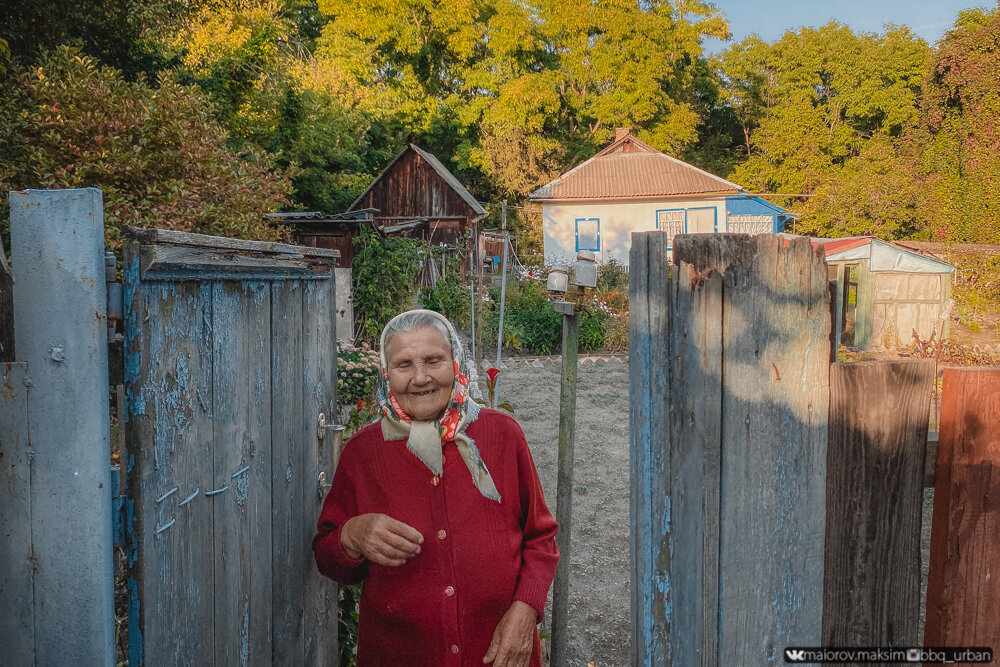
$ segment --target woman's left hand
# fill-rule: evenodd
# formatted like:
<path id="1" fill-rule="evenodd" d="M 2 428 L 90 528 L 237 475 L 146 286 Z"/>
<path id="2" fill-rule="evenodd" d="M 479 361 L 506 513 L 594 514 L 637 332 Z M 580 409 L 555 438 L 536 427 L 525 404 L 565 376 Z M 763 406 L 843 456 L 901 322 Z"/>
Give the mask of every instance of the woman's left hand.
<path id="1" fill-rule="evenodd" d="M 484 663 L 491 663 L 496 667 L 523 667 L 529 665 L 534 641 L 534 633 L 538 618 L 537 613 L 531 606 L 519 600 L 515 600 L 501 618 L 494 632 L 491 643 L 483 660 Z"/>

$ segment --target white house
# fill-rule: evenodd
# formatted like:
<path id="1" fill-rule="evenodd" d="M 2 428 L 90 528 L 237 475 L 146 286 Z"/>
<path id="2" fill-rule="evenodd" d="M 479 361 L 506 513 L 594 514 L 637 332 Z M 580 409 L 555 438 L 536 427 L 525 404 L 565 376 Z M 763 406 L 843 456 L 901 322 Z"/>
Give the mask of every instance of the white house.
<path id="1" fill-rule="evenodd" d="M 785 222 L 792 216 L 779 207 L 749 194 L 740 186 L 658 151 L 632 136 L 628 129 L 617 129 L 615 142 L 596 155 L 531 194 L 529 200 L 542 204 L 545 259 L 550 262 L 571 261 L 579 250 L 593 250 L 601 263 L 613 258 L 627 266 L 632 232 L 664 229 L 672 239 L 675 234 L 708 232 L 783 233 Z"/>

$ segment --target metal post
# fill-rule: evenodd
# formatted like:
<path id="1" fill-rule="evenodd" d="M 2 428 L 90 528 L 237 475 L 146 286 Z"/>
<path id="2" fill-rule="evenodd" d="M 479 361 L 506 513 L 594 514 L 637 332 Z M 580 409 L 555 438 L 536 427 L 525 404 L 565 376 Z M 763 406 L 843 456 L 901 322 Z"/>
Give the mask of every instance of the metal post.
<path id="1" fill-rule="evenodd" d="M 497 351 L 495 368 L 499 369 L 501 361 L 501 353 L 503 342 L 505 299 L 507 280 L 508 248 L 509 246 L 506 224 L 507 212 L 507 200 L 502 200 L 502 213 L 501 217 L 503 234 L 504 246 L 502 265 L 501 290 L 498 330 Z M 494 386 L 494 405 L 491 407 L 496 407 L 499 401 L 497 386 Z"/>
<path id="2" fill-rule="evenodd" d="M 552 304 L 556 311 L 563 313 L 562 368 L 559 433 L 556 518 L 559 528 L 556 539 L 560 554 L 554 582 L 553 597 L 551 665 L 561 667 L 567 664 L 568 632 L 567 628 L 571 550 L 571 533 L 574 441 L 579 332 L 578 316 L 574 304 L 567 302 L 556 302 Z"/>
<path id="3" fill-rule="evenodd" d="M 96 188 L 69 190 L 11 192 L 10 202 L 16 358 L 27 363 L 31 381 L 28 409 L 32 452 L 31 509 L 33 563 L 23 565 L 34 568 L 34 608 L 16 612 L 35 615 L 36 664 L 114 665 L 114 638 L 108 353 L 102 193 Z"/>
<path id="4" fill-rule="evenodd" d="M 471 301 L 470 305 L 471 323 L 471 353 L 474 365 L 476 360 L 476 301 L 475 274 L 473 268 L 472 277 L 470 284 L 470 295 Z M 470 267 L 474 267 L 473 254 L 470 253 Z"/>

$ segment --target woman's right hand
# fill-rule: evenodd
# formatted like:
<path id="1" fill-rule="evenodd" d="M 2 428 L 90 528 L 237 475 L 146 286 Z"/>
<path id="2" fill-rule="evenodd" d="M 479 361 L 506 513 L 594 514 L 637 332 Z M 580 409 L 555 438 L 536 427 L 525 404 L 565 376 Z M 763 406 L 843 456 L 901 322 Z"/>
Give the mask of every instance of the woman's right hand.
<path id="1" fill-rule="evenodd" d="M 344 524 L 341 533 L 341 543 L 349 555 L 355 559 L 363 556 L 373 563 L 388 567 L 396 567 L 404 564 L 411 558 L 419 553 L 423 538 L 416 529 L 387 515 L 378 513 L 370 513 L 353 517 Z"/>

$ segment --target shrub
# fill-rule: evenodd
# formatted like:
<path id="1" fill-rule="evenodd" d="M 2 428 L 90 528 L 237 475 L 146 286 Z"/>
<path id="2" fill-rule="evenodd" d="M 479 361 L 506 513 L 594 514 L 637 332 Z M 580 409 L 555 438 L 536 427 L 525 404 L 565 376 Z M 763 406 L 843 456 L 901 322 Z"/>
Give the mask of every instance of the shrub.
<path id="1" fill-rule="evenodd" d="M 613 258 L 612 258 L 598 266 L 597 289 L 600 293 L 615 290 L 626 291 L 628 284 L 628 273 L 624 264 Z"/>
<path id="2" fill-rule="evenodd" d="M 504 321 L 504 346 L 516 351 L 526 350 L 538 355 L 548 355 L 561 351 L 563 317 L 552 308 L 544 284 L 530 280 L 511 281 L 507 287 Z M 605 313 L 589 304 L 580 316 L 580 351 L 588 351 L 602 348 L 605 344 L 606 334 L 604 329 Z M 489 308 L 485 317 L 483 335 L 484 345 L 496 345 L 499 322 L 499 288 L 491 288 Z"/>
<path id="3" fill-rule="evenodd" d="M 367 399 L 374 393 L 380 370 L 378 353 L 367 345 L 356 346 L 338 341 L 337 358 L 337 395 L 338 403 L 348 406 Z"/>
<path id="4" fill-rule="evenodd" d="M 104 194 L 106 235 L 109 249 L 119 247 L 119 230 L 123 225 L 150 226 L 241 238 L 276 239 L 281 234 L 263 220 L 263 214 L 285 205 L 292 188 L 286 176 L 274 171 L 263 154 L 233 152 L 227 145 L 227 133 L 212 118 L 212 105 L 196 87 L 182 84 L 175 74 L 162 74 L 154 87 L 142 80 L 129 82 L 117 70 L 99 65 L 73 48 L 60 47 L 33 65 L 12 72 L 12 82 L 0 97 L 0 230 L 5 231 L 9 221 L 7 191 L 29 188 L 100 188 Z"/>
<path id="5" fill-rule="evenodd" d="M 358 341 L 375 342 L 387 322 L 398 313 L 409 308 L 416 293 L 415 278 L 420 268 L 420 242 L 402 237 L 382 238 L 368 226 L 362 226 L 360 233 L 354 240 L 357 250 L 354 257 L 352 302 L 358 323 Z"/>
<path id="6" fill-rule="evenodd" d="M 471 320 L 471 299 L 469 286 L 463 283 L 456 276 L 438 280 L 434 288 L 422 288 L 419 299 L 422 307 L 440 313 L 450 320 L 458 329 L 463 330 L 470 326 Z"/>

